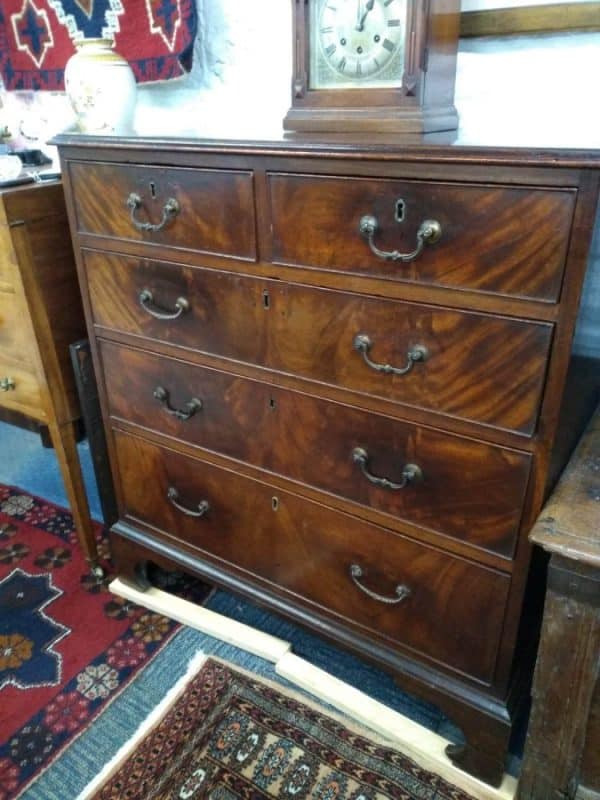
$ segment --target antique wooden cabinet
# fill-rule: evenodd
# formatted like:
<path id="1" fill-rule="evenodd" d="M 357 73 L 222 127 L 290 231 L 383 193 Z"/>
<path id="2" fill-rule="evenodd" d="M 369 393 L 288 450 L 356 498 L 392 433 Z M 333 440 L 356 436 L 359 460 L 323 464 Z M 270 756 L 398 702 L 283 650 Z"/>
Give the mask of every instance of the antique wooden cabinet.
<path id="1" fill-rule="evenodd" d="M 600 405 L 562 476 L 530 533 L 530 538 L 550 554 L 543 624 L 532 694 L 532 708 L 519 784 L 518 800 L 600 800 Z"/>
<path id="2" fill-rule="evenodd" d="M 75 424 L 81 415 L 68 346 L 85 336 L 85 325 L 61 182 L 54 181 L 49 183 L 9 187 L 0 190 L 0 418 L 10 421 L 34 421 L 47 427 L 55 451 L 83 551 L 91 567 L 98 569 L 95 533 L 90 514 L 77 451 Z M 3 452 L 1 458 L 10 458 L 10 454 Z"/>
<path id="3" fill-rule="evenodd" d="M 391 671 L 402 687 L 439 705 L 462 727 L 467 742 L 448 751 L 455 763 L 493 783 L 499 782 L 511 728 L 530 675 L 526 653 L 536 641 L 526 593 L 531 547 L 526 537 L 568 447 L 553 448 L 568 383 L 571 345 L 598 195 L 599 152 L 496 150 L 463 147 L 285 140 L 267 143 L 172 139 L 118 139 L 64 135 L 59 140 L 70 217 L 118 496 L 120 519 L 111 531 L 117 570 L 143 584 L 147 562 L 178 566 L 265 604 Z M 565 430 L 576 438 L 577 418 Z"/>

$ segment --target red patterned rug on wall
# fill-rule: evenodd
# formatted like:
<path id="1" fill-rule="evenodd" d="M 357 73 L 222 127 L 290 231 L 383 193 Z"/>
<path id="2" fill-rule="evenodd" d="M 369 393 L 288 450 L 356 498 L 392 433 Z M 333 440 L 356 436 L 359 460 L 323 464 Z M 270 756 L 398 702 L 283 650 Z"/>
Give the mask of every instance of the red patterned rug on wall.
<path id="1" fill-rule="evenodd" d="M 62 752 L 168 643 L 179 626 L 166 618 L 111 595 L 105 588 L 109 578 L 99 579 L 90 574 L 77 541 L 71 515 L 64 510 L 12 487 L 0 486 L 0 800 L 14 797 Z M 106 542 L 98 525 L 100 551 L 107 556 Z M 189 592 L 198 591 L 197 584 L 190 584 Z M 191 595 L 196 602 L 203 598 Z"/>
<path id="2" fill-rule="evenodd" d="M 194 40 L 196 33 L 196 13 L 195 0 L 0 0 L 0 74 L 7 90 L 64 90 L 64 66 L 75 50 L 74 41 L 80 38 L 113 38 L 116 51 L 130 62 L 138 82 L 160 81 L 179 77 L 191 68 Z"/>

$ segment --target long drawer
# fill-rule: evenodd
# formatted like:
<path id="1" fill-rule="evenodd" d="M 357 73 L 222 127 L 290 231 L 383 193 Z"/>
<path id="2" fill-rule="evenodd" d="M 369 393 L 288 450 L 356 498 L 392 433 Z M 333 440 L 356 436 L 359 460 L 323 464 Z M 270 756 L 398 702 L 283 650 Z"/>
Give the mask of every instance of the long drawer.
<path id="1" fill-rule="evenodd" d="M 273 260 L 280 263 L 316 267 L 341 272 L 551 301 L 559 297 L 576 196 L 576 190 L 539 189 L 527 187 L 471 185 L 454 183 L 298 175 L 271 173 L 268 177 L 271 207 Z M 439 224 L 439 240 L 423 239 L 422 252 L 411 256 L 419 245 L 419 229 L 429 219 Z M 361 222 L 366 217 L 376 222 L 370 245 L 368 236 L 360 232 Z M 396 251 L 407 257 L 408 262 L 375 254 L 375 249 L 388 253 Z"/>
<path id="2" fill-rule="evenodd" d="M 508 576 L 417 543 L 389 531 L 289 493 L 119 432 L 114 432 L 123 501 L 122 517 L 135 523 L 141 521 L 202 554 L 207 559 L 226 568 L 230 565 L 271 586 L 277 592 L 308 603 L 325 613 L 334 615 L 381 641 L 411 649 L 486 683 L 492 679 L 509 585 Z"/>
<path id="3" fill-rule="evenodd" d="M 510 557 L 516 542 L 530 467 L 530 455 L 425 428 L 245 378 L 105 342 L 99 342 L 110 413 L 114 418 L 125 420 L 332 493 L 419 526 Z M 419 467 L 411 479 L 407 464 Z"/>
<path id="4" fill-rule="evenodd" d="M 110 164 L 87 164 L 74 162 L 69 167 L 74 190 L 78 232 L 101 236 L 125 239 L 250 260 L 256 260 L 255 216 L 252 172 L 246 171 L 166 168 Z"/>
<path id="5" fill-rule="evenodd" d="M 301 286 L 206 269 L 87 251 L 85 261 L 94 321 L 99 326 L 212 354 L 396 402 L 530 435 L 535 431 L 553 325 Z"/>

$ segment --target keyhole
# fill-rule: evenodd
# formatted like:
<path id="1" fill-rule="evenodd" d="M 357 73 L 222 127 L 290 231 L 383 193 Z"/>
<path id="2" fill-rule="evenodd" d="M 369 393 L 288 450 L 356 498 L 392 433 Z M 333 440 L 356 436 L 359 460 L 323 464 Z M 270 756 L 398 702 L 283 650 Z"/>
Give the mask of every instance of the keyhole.
<path id="1" fill-rule="evenodd" d="M 266 289 L 262 294 L 263 300 L 263 306 L 265 310 L 269 310 L 270 306 L 270 298 L 269 293 Z"/>
<path id="2" fill-rule="evenodd" d="M 269 405 L 270 409 L 275 409 L 276 407 L 276 402 L 274 398 L 270 396 L 269 401 Z"/>
<path id="3" fill-rule="evenodd" d="M 279 501 L 278 497 L 274 496 L 273 495 L 271 502 L 273 511 L 277 511 L 279 507 Z"/>
<path id="4" fill-rule="evenodd" d="M 149 185 L 152 199 L 156 199 L 156 186 L 155 184 L 152 180 Z"/>
<path id="5" fill-rule="evenodd" d="M 395 218 L 398 223 L 404 222 L 405 217 L 405 201 L 401 199 L 397 199 L 395 207 Z"/>

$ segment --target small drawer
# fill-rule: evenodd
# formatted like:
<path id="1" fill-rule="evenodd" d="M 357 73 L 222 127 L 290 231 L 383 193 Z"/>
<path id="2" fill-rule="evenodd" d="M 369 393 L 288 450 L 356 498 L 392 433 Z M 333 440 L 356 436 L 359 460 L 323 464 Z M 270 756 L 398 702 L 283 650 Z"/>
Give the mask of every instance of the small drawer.
<path id="1" fill-rule="evenodd" d="M 37 418 L 43 418 L 45 414 L 42 404 L 42 397 L 39 383 L 33 368 L 29 368 L 25 365 L 5 360 L 0 355 L 0 407 L 12 409 Z"/>
<path id="2" fill-rule="evenodd" d="M 232 565 L 283 595 L 316 608 L 322 615 L 335 618 L 385 644 L 410 650 L 488 684 L 492 680 L 510 581 L 506 575 L 424 545 L 300 497 L 118 432 L 114 433 L 125 520 L 147 524 L 193 549 L 202 557 L 228 570 Z"/>
<path id="3" fill-rule="evenodd" d="M 110 414 L 115 417 L 230 457 L 422 527 L 508 557 L 513 555 L 530 468 L 530 455 L 411 424 L 245 378 L 105 342 L 99 342 Z M 290 431 L 302 432 L 291 437 Z"/>
<path id="4" fill-rule="evenodd" d="M 256 249 L 253 177 L 251 172 L 199 169 L 164 168 L 106 163 L 88 163 L 70 162 L 69 167 L 74 196 L 78 232 L 113 238 L 129 240 L 249 260 L 256 260 Z"/>
<path id="5" fill-rule="evenodd" d="M 575 190 L 380 179 L 368 179 L 270 173 L 269 183 L 272 223 L 272 258 L 277 263 L 320 268 L 341 272 L 555 302 L 559 297 L 576 196 Z M 384 255 L 394 253 L 407 259 L 392 260 Z M 434 221 L 440 228 L 424 225 L 426 221 Z"/>
<path id="6" fill-rule="evenodd" d="M 87 252 L 85 258 L 94 321 L 99 326 L 258 366 L 371 396 L 529 435 L 535 431 L 553 325 L 320 289 L 141 259 Z"/>

